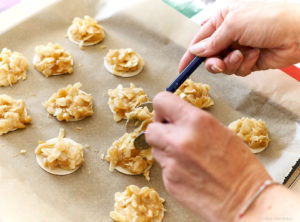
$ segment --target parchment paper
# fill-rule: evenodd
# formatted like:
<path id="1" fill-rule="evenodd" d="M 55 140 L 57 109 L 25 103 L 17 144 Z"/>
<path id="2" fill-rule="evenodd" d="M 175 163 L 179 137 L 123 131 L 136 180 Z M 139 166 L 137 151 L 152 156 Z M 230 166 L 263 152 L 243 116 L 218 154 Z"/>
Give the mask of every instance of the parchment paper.
<path id="1" fill-rule="evenodd" d="M 177 75 L 177 65 L 188 43 L 199 27 L 158 0 L 123 1 L 119 0 L 100 1 L 92 0 L 83 1 L 77 0 L 66 0 L 56 2 L 4 32 L 0 37 L 0 48 L 6 47 L 21 52 L 31 61 L 33 57 L 35 45 L 56 42 L 64 46 L 73 56 L 75 65 L 73 74 L 46 78 L 31 67 L 28 74 L 28 79 L 11 87 L 0 88 L 0 92 L 25 100 L 30 114 L 34 120 L 26 129 L 13 132 L 0 137 L 0 221 L 29 221 L 82 222 L 111 221 L 108 214 L 113 208 L 115 192 L 123 191 L 128 184 L 155 187 L 166 202 L 167 211 L 164 221 L 198 221 L 195 217 L 188 213 L 169 197 L 163 186 L 160 167 L 156 163 L 151 171 L 151 181 L 147 182 L 142 176 L 128 176 L 115 172 L 108 172 L 109 164 L 99 158 L 109 148 L 113 141 L 124 134 L 124 123 L 115 123 L 107 104 L 107 90 L 115 87 L 120 83 L 126 86 L 131 82 L 144 89 L 152 99 L 157 92 L 164 90 Z M 299 147 L 299 127 L 298 116 L 264 95 L 254 91 L 234 76 L 212 75 L 207 73 L 202 66 L 193 74 L 192 79 L 211 85 L 211 94 L 216 104 L 208 111 L 226 125 L 240 117 L 247 116 L 263 119 L 267 123 L 272 141 L 267 150 L 257 156 L 276 180 L 282 182 L 284 178 L 300 155 Z M 34 150 L 40 140 L 46 140 L 57 136 L 60 127 L 64 127 L 69 137 L 82 144 L 88 144 L 91 148 L 85 150 L 85 162 L 83 167 L 75 173 L 67 176 L 53 176 L 40 169 L 35 160 Z M 93 95 L 95 115 L 79 122 L 67 123 L 58 121 L 47 113 L 41 104 L 60 88 L 78 81 L 84 85 L 81 89 Z M 102 44 L 110 48 L 133 47 L 144 59 L 146 64 L 143 72 L 138 76 L 127 79 L 115 77 L 107 72 L 103 65 L 103 58 L 107 51 L 100 48 Z M 74 16 L 94 16 L 105 29 L 107 36 L 104 42 L 99 45 L 80 50 L 78 46 L 63 37 Z M 22 148 L 29 152 L 25 155 L 17 155 Z M 82 127 L 83 131 L 78 131 L 75 127 Z"/>

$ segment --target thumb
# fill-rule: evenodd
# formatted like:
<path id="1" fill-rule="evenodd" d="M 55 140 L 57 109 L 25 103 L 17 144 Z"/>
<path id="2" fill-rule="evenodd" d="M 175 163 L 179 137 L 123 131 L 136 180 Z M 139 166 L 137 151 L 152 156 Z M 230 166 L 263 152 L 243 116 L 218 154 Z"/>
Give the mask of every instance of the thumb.
<path id="1" fill-rule="evenodd" d="M 230 29 L 225 22 L 211 35 L 211 36 L 193 45 L 189 48 L 190 53 L 191 53 L 198 56 L 205 57 L 210 57 L 218 54 L 225 49 L 227 49 L 233 42 L 233 32 L 229 31 Z"/>

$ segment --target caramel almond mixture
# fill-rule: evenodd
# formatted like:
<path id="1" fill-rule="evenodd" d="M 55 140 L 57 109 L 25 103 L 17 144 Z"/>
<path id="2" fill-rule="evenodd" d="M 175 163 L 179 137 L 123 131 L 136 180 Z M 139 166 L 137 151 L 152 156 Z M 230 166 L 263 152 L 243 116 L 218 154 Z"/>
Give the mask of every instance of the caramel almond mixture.
<path id="1" fill-rule="evenodd" d="M 110 49 L 104 59 L 109 65 L 112 69 L 113 72 L 121 73 L 126 72 L 132 72 L 137 70 L 143 65 L 141 59 L 141 58 L 133 49 L 129 48 L 124 48 L 126 49 Z"/>
<path id="2" fill-rule="evenodd" d="M 265 122 L 260 119 L 258 120 L 251 118 L 244 117 L 242 118 L 237 120 L 231 123 L 228 127 L 238 135 L 250 148 L 255 149 L 259 149 L 267 147 L 270 141 L 268 134 L 268 131 Z"/>
<path id="3" fill-rule="evenodd" d="M 6 86 L 10 85 L 11 86 L 20 80 L 20 79 L 25 80 L 26 78 L 26 73 L 28 69 L 29 65 L 28 61 L 27 60 L 22 54 L 17 52 L 13 52 L 7 48 L 3 48 L 0 54 L 0 86 Z"/>
<path id="4" fill-rule="evenodd" d="M 124 192 L 119 192 L 115 193 L 115 198 L 114 211 L 110 211 L 110 217 L 114 220 L 120 222 L 158 222 L 162 221 L 164 214 L 165 209 L 163 205 L 164 199 L 160 197 L 157 191 L 153 188 L 145 187 L 140 188 L 134 185 L 129 185 Z"/>
<path id="5" fill-rule="evenodd" d="M 77 143 L 73 140 L 64 138 L 65 136 L 65 129 L 60 129 L 58 138 L 51 139 L 44 142 L 40 141 L 38 146 L 35 150 L 35 154 L 41 156 L 43 160 L 44 167 L 48 168 L 52 170 L 58 168 L 66 170 L 73 170 L 79 167 L 83 164 L 84 160 L 83 155 L 83 147 L 81 144 Z"/>
<path id="6" fill-rule="evenodd" d="M 40 45 L 35 47 L 35 52 L 36 54 L 34 58 L 34 68 L 45 75 L 47 77 L 54 75 L 67 74 L 71 74 L 73 71 L 73 60 L 71 56 L 62 46 L 58 44 L 49 43 L 46 45 Z"/>
<path id="7" fill-rule="evenodd" d="M 54 116 L 60 121 L 64 120 L 68 122 L 69 121 L 77 121 L 85 118 L 89 116 L 93 115 L 92 100 L 92 96 L 84 92 L 79 89 L 81 87 L 81 83 L 78 82 L 73 85 L 69 85 L 62 89 L 60 89 L 55 93 L 43 104 L 46 109 L 50 114 Z"/>
<path id="8" fill-rule="evenodd" d="M 131 112 L 127 114 L 126 113 L 127 119 L 129 119 L 134 120 L 137 125 L 135 127 L 134 132 L 138 132 L 139 133 L 146 130 L 147 126 L 153 121 L 154 111 L 150 112 L 146 106 L 144 107 L 140 107 L 135 109 Z"/>
<path id="9" fill-rule="evenodd" d="M 213 105 L 215 103 L 212 99 L 208 94 L 209 89 L 210 89 L 209 85 L 200 83 L 195 83 L 192 79 L 188 79 L 176 90 L 175 95 L 176 95 L 188 102 L 200 108 L 207 108 Z"/>
<path id="10" fill-rule="evenodd" d="M 137 106 L 141 104 L 149 101 L 149 99 L 142 88 L 138 88 L 132 83 L 130 83 L 130 87 L 129 88 L 125 88 L 120 84 L 114 89 L 109 89 L 108 91 L 109 99 L 108 104 L 111 110 L 114 114 L 114 119 L 115 121 L 119 121 L 123 119 L 126 119 L 126 113 L 128 113 L 134 110 Z"/>
<path id="11" fill-rule="evenodd" d="M 69 27 L 68 32 L 69 38 L 70 38 L 77 42 L 81 45 L 83 45 L 86 43 L 95 43 L 95 44 L 103 40 L 105 36 L 105 34 L 102 26 L 99 25 L 94 19 L 89 16 L 84 16 L 84 18 L 75 17 L 72 22 L 72 25 Z"/>
<path id="12" fill-rule="evenodd" d="M 136 175 L 143 174 L 147 180 L 150 180 L 149 173 L 150 175 L 150 169 L 154 162 L 154 159 L 152 155 L 152 150 L 151 148 L 143 150 L 139 150 L 135 149 L 133 142 L 138 134 L 136 131 L 132 133 L 125 133 L 122 137 L 115 141 L 112 145 L 108 150 L 105 159 L 106 161 L 110 162 L 110 171 L 113 171 L 115 168 L 120 167 L 126 170 L 131 174 Z"/>
<path id="13" fill-rule="evenodd" d="M 3 94 L 1 95 L 0 96 L 0 135 L 13 131 L 17 129 L 21 129 L 26 127 L 25 125 L 30 123 L 32 119 L 27 113 L 26 106 L 25 102 L 21 100 L 16 100 L 9 96 L 4 94 Z"/>

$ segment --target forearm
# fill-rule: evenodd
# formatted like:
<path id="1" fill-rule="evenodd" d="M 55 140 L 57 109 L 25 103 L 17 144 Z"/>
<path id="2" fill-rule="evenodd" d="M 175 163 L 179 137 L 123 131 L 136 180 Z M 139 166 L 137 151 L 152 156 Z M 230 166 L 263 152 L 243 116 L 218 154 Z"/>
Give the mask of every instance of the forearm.
<path id="1" fill-rule="evenodd" d="M 243 217 L 238 222 L 264 222 L 268 221 L 285 222 L 287 221 L 296 222 L 300 221 L 300 199 L 299 195 L 289 190 L 281 185 L 272 185 L 265 189 L 261 194 L 250 206 Z"/>

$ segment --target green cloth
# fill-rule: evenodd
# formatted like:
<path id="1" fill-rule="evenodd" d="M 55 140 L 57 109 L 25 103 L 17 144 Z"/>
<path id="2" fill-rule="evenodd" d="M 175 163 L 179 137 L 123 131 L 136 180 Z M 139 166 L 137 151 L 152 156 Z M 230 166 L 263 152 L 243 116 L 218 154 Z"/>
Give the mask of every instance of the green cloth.
<path id="1" fill-rule="evenodd" d="M 202 8 L 197 7 L 193 2 L 195 1 L 191 0 L 180 0 L 182 1 L 174 0 L 161 0 L 164 2 L 175 9 L 183 14 L 187 17 L 190 18 L 194 16 L 194 15 L 199 13 L 202 9 Z"/>

